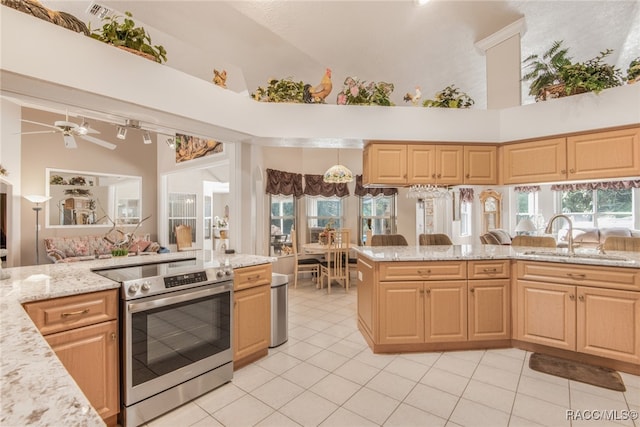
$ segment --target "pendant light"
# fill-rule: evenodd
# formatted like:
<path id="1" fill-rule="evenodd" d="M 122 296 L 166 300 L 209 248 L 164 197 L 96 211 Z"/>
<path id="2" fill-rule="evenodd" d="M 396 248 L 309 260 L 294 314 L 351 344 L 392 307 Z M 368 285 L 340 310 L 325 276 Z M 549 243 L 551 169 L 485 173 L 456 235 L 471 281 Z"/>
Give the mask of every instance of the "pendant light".
<path id="1" fill-rule="evenodd" d="M 353 173 L 345 166 L 340 163 L 340 149 L 338 149 L 338 155 L 337 153 L 338 160 L 336 165 L 332 166 L 324 173 L 323 177 L 323 181 L 329 183 L 347 183 L 353 181 Z"/>

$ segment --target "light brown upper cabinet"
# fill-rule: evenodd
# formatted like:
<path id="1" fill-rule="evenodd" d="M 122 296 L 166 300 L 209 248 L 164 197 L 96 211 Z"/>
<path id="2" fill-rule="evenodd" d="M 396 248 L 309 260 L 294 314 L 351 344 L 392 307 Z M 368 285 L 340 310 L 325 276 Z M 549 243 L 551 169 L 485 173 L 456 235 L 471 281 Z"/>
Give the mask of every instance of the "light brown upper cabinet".
<path id="1" fill-rule="evenodd" d="M 567 178 L 571 180 L 636 176 L 640 175 L 640 128 L 626 129 L 573 136 L 567 137 Z"/>
<path id="2" fill-rule="evenodd" d="M 625 129 L 591 133 L 574 136 L 554 138 L 522 143 L 508 144 L 501 147 L 502 184 L 512 184 L 608 178 L 620 178 L 640 175 L 640 128 Z"/>
<path id="3" fill-rule="evenodd" d="M 566 138 L 556 138 L 536 141 L 506 145 L 501 147 L 503 183 L 508 184 L 559 181 L 566 179 Z"/>
<path id="4" fill-rule="evenodd" d="M 497 146 L 481 145 L 464 145 L 464 183 L 472 185 L 492 185 L 498 183 L 497 154 Z"/>
<path id="5" fill-rule="evenodd" d="M 454 185 L 463 183 L 464 151 L 462 145 L 441 145 L 416 143 L 410 144 L 377 141 L 368 144 L 364 149 L 363 162 L 363 185 L 378 185 L 401 186 L 417 184 L 437 184 Z"/>

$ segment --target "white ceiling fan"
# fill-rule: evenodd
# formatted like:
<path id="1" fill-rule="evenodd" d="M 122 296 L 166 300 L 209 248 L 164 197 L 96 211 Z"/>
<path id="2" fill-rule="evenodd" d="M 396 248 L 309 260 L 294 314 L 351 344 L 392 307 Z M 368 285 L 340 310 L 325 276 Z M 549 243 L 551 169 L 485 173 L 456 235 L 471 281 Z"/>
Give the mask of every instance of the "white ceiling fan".
<path id="1" fill-rule="evenodd" d="M 23 132 L 20 134 L 24 135 L 29 134 L 60 133 L 63 135 L 64 143 L 66 148 L 77 148 L 77 144 L 74 137 L 77 136 L 82 139 L 112 150 L 116 148 L 116 145 L 94 137 L 87 134 L 99 134 L 99 131 L 92 129 L 85 120 L 79 125 L 68 120 L 68 113 L 65 120 L 56 121 L 52 124 L 54 125 L 22 119 L 23 122 L 46 127 L 52 129 L 50 130 Z"/>

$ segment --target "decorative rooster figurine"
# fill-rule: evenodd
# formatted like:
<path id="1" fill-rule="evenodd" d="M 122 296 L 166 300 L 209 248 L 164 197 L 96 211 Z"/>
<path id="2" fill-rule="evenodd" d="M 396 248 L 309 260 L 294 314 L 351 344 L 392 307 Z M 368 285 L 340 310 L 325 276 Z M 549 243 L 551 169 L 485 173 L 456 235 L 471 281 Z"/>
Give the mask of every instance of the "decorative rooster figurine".
<path id="1" fill-rule="evenodd" d="M 416 86 L 415 90 L 415 94 L 406 93 L 403 99 L 403 100 L 407 102 L 411 101 L 413 105 L 417 105 L 418 102 L 421 97 L 421 90 L 420 86 Z"/>
<path id="2" fill-rule="evenodd" d="M 312 87 L 308 84 L 304 85 L 304 90 L 303 99 L 305 103 L 324 103 L 324 99 L 331 93 L 332 89 L 331 73 L 331 69 L 327 68 L 323 77 L 319 85 Z"/>

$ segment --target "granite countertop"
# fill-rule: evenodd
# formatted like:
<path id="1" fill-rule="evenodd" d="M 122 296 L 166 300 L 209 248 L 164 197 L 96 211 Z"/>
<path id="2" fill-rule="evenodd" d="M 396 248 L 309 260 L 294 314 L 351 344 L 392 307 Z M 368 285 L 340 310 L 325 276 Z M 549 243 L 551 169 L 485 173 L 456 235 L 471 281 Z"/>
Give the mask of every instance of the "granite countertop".
<path id="1" fill-rule="evenodd" d="M 0 371 L 2 408 L 0 414 L 0 426 L 50 425 L 101 426 L 105 424 L 90 404 L 37 329 L 22 307 L 25 302 L 119 288 L 120 284 L 91 272 L 95 269 L 174 260 L 196 257 L 203 260 L 205 268 L 216 268 L 228 258 L 233 268 L 274 262 L 277 258 L 244 254 L 218 255 L 208 250 L 126 257 L 61 264 L 51 264 L 3 269 L 1 273 L 11 276 L 0 281 L 0 350 L 1 360 Z"/>
<path id="2" fill-rule="evenodd" d="M 352 247 L 361 256 L 372 261 L 429 261 L 513 259 L 578 264 L 636 268 L 640 268 L 640 252 L 630 252 L 612 251 L 605 254 L 599 254 L 593 249 L 575 249 L 575 256 L 570 256 L 564 248 L 517 247 L 506 245 L 479 245 L 439 245 L 417 246 L 384 246 L 378 247 L 364 246 Z"/>

